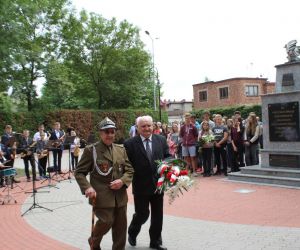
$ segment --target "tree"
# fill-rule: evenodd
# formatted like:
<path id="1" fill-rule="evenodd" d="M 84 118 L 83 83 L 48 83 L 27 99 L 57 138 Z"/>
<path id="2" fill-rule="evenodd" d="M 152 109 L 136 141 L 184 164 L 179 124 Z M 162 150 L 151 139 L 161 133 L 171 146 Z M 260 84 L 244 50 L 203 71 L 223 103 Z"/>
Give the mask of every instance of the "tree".
<path id="1" fill-rule="evenodd" d="M 84 85 L 88 91 L 84 92 L 91 95 L 91 91 L 96 90 L 97 105 L 99 109 L 108 108 L 121 108 L 146 106 L 150 106 L 151 94 L 151 85 L 149 82 L 148 72 L 151 65 L 149 54 L 144 50 L 143 45 L 139 37 L 139 30 L 135 27 L 124 20 L 118 24 L 115 19 L 107 20 L 96 14 L 88 14 L 84 11 L 82 11 L 78 20 L 75 15 L 70 15 L 63 29 L 63 40 L 61 48 L 65 61 L 74 72 L 80 72 L 81 77 L 87 80 Z M 80 80 L 79 85 L 75 83 L 78 89 L 83 86 Z M 81 97 L 83 92 L 80 92 Z"/>
<path id="2" fill-rule="evenodd" d="M 33 1 L 29 0 L 4 0 L 9 7 L 9 11 L 4 12 L 4 25 L 5 29 L 3 31 L 6 35 L 3 41 L 3 47 L 6 52 L 5 57 L 5 65 L 0 72 L 2 81 L 8 86 L 13 86 L 13 92 L 12 96 L 18 98 L 19 101 L 25 101 L 28 111 L 32 110 L 37 96 L 35 82 L 39 77 L 44 77 L 44 70 L 49 60 L 56 55 L 56 49 L 59 42 L 60 24 L 66 12 L 67 0 L 37 0 Z M 12 40 L 7 36 L 10 34 L 14 34 Z"/>
<path id="3" fill-rule="evenodd" d="M 51 61 L 47 66 L 46 70 L 45 68 L 46 83 L 42 90 L 41 105 L 46 108 L 51 110 L 54 109 L 71 109 L 78 108 L 78 105 L 74 96 L 75 89 L 74 84 L 70 81 L 69 76 L 69 69 L 62 63 L 55 61 Z"/>

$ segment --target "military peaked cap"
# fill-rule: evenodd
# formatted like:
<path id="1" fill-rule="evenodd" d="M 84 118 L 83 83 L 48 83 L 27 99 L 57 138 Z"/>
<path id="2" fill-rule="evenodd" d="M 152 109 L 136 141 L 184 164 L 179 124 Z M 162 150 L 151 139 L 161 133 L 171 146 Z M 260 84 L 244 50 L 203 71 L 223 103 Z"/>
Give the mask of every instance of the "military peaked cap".
<path id="1" fill-rule="evenodd" d="M 104 119 L 97 124 L 97 128 L 100 130 L 103 130 L 111 128 L 116 129 L 115 123 L 107 117 L 104 118 Z"/>

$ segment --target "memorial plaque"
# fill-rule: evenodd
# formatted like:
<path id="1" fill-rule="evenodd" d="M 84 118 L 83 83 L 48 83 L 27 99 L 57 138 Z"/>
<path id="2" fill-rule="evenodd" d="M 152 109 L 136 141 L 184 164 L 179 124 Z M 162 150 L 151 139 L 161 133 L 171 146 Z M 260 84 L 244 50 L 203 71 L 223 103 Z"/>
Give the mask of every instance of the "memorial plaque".
<path id="1" fill-rule="evenodd" d="M 282 86 L 292 86 L 294 85 L 294 81 L 293 74 L 291 73 L 286 73 L 288 74 L 283 74 L 282 79 Z"/>
<path id="2" fill-rule="evenodd" d="M 300 141 L 299 115 L 299 102 L 290 102 L 286 103 L 282 103 L 270 104 L 268 105 L 269 127 L 269 137 L 270 141 Z"/>
<path id="3" fill-rule="evenodd" d="M 296 168 L 300 168 L 300 155 L 290 155 L 274 154 L 270 154 L 269 157 L 269 166 L 280 167 Z"/>

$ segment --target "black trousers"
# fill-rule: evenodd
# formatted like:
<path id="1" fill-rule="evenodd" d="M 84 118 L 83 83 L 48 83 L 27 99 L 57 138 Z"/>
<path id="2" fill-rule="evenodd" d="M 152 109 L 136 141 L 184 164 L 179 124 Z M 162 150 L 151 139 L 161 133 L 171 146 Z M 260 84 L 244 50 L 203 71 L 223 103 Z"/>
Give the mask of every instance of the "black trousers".
<path id="1" fill-rule="evenodd" d="M 34 156 L 33 155 L 31 156 L 27 156 L 23 158 L 25 169 L 25 173 L 27 178 L 30 178 L 29 167 L 29 161 L 32 168 L 32 175 L 35 180 L 36 176 L 36 168 Z"/>
<path id="2" fill-rule="evenodd" d="M 39 171 L 39 175 L 42 176 L 46 176 L 46 171 L 47 161 L 47 157 L 48 156 L 44 157 L 38 160 L 39 165 L 38 167 Z"/>
<path id="3" fill-rule="evenodd" d="M 53 159 L 54 167 L 55 171 L 61 172 L 61 164 L 62 152 L 64 152 L 60 149 L 54 149 L 53 152 Z"/>
<path id="4" fill-rule="evenodd" d="M 211 170 L 212 160 L 212 155 L 213 149 L 211 148 L 202 148 L 202 158 L 203 162 L 204 174 L 210 174 Z"/>
<path id="5" fill-rule="evenodd" d="M 225 145 L 220 146 L 222 147 L 214 147 L 214 151 L 215 159 L 217 167 L 217 173 L 221 173 L 221 166 L 224 166 L 223 167 L 223 172 L 226 173 L 227 173 L 227 157 L 226 152 Z M 222 165 L 221 164 L 221 158 L 222 160 Z"/>
<path id="6" fill-rule="evenodd" d="M 161 244 L 161 236 L 163 221 L 163 194 L 154 194 L 152 195 L 134 195 L 135 212 L 133 216 L 132 220 L 128 229 L 128 232 L 131 237 L 136 238 L 140 231 L 142 225 L 146 222 L 148 218 L 150 213 L 149 204 L 151 208 L 151 220 L 149 232 L 150 238 L 150 242 L 153 244 Z"/>

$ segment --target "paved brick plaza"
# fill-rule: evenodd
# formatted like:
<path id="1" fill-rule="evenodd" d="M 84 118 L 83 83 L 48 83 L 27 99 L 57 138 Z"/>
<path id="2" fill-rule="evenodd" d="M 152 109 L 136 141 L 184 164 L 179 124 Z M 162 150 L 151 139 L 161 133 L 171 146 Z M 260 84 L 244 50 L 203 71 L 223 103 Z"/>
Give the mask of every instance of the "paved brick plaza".
<path id="1" fill-rule="evenodd" d="M 165 198 L 165 211 L 163 237 L 164 243 L 170 250 L 196 249 L 300 249 L 300 189 L 294 189 L 229 182 L 225 178 L 215 177 L 207 178 L 197 177 L 197 187 L 178 199 L 170 206 Z M 26 211 L 32 204 L 32 199 L 29 194 L 24 194 L 25 190 L 30 192 L 32 185 L 24 181 L 19 185 L 25 189 L 14 188 L 12 192 L 18 203 L 0 206 L 0 226 L 1 230 L 0 239 L 0 249 L 88 249 L 87 239 L 91 229 L 91 208 L 87 203 L 85 197 L 81 195 L 76 182 L 72 179 L 57 183 L 57 188 L 43 188 L 38 191 L 51 191 L 44 193 L 38 193 L 36 197 L 38 204 L 53 210 L 53 212 L 36 208 L 21 218 L 22 212 Z M 125 249 L 149 249 L 148 224 L 143 227 L 135 248 L 129 246 Z M 111 237 L 110 232 L 103 240 L 102 249 L 111 249 Z M 133 211 L 132 198 L 130 194 L 130 201 L 128 207 L 128 218 L 130 221 Z M 7 193 L 1 191 L 0 199 Z M 65 166 L 69 165 L 65 161 Z"/>

